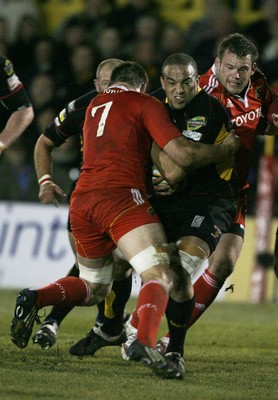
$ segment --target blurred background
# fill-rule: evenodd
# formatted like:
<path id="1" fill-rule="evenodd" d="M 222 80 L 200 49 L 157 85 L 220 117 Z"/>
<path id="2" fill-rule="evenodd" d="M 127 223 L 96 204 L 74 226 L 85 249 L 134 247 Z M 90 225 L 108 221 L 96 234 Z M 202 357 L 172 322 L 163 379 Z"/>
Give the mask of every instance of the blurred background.
<path id="1" fill-rule="evenodd" d="M 35 141 L 66 103 L 93 89 L 93 81 L 99 61 L 112 57 L 134 60 L 142 64 L 148 72 L 150 80 L 148 93 L 159 87 L 160 68 L 164 59 L 171 53 L 184 52 L 194 57 L 197 62 L 200 74 L 204 73 L 213 63 L 219 41 L 229 33 L 242 32 L 257 44 L 260 54 L 258 66 L 266 74 L 269 84 L 278 92 L 278 0 L 88 0 L 0 0 L 0 51 L 12 60 L 16 72 L 24 84 L 34 106 L 35 119 L 19 140 L 3 153 L 0 159 L 0 200 L 3 204 L 2 211 L 9 209 L 8 204 L 15 202 L 28 206 L 32 203 L 38 203 L 38 185 L 33 163 L 33 153 Z M 268 209 L 271 202 L 271 218 L 269 250 L 263 254 L 263 263 L 267 269 L 271 264 L 271 254 L 278 216 L 277 193 L 277 141 L 266 142 L 263 136 L 258 136 L 253 162 L 249 178 L 251 189 L 249 193 L 248 220 L 246 242 L 240 263 L 246 264 L 235 269 L 252 271 L 258 245 L 256 237 L 257 226 L 264 221 L 264 203 Z M 54 181 L 68 193 L 79 165 L 79 144 L 73 139 L 54 151 Z M 3 218 L 0 224 L 0 256 L 8 256 L 4 238 L 5 232 Z M 269 194 L 258 184 L 260 173 L 265 175 L 262 180 L 274 188 Z M 0 107 L 0 130 L 9 116 L 4 107 Z M 262 160 L 266 152 L 271 159 L 270 168 L 262 169 Z M 269 298 L 277 295 L 277 290 L 270 271 L 272 294 L 263 294 Z M 246 281 L 244 300 L 248 298 L 250 280 L 249 274 Z M 258 198 L 260 198 L 260 216 L 258 216 Z M 0 260 L 0 272 L 6 268 Z M 237 279 L 242 280 L 242 272 Z"/>

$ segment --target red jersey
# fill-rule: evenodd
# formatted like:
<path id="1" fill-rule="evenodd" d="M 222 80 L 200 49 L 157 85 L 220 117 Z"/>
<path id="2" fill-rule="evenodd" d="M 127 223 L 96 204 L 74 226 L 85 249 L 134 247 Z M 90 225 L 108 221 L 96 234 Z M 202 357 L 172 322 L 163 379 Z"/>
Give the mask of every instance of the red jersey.
<path id="1" fill-rule="evenodd" d="M 246 185 L 251 162 L 256 133 L 261 134 L 265 133 L 257 131 L 261 116 L 267 117 L 268 108 L 273 100 L 273 93 L 268 85 L 264 75 L 258 70 L 252 75 L 247 89 L 244 96 L 234 95 L 229 94 L 218 80 L 216 76 L 215 65 L 200 77 L 200 86 L 209 93 L 217 98 L 227 110 L 230 116 L 232 126 L 235 130 L 237 135 L 241 138 L 241 146 L 235 157 L 235 161 L 236 169 L 239 175 L 240 186 L 243 187 Z"/>
<path id="2" fill-rule="evenodd" d="M 171 140 L 181 136 L 180 132 L 171 121 L 163 104 L 149 95 L 127 90 L 121 87 L 111 87 L 94 98 L 87 109 L 83 128 L 84 146 L 82 171 L 77 186 L 77 191 L 82 192 L 110 187 L 115 188 L 135 188 L 146 191 L 146 176 L 147 170 L 151 164 L 150 153 L 153 140 L 162 148 Z"/>

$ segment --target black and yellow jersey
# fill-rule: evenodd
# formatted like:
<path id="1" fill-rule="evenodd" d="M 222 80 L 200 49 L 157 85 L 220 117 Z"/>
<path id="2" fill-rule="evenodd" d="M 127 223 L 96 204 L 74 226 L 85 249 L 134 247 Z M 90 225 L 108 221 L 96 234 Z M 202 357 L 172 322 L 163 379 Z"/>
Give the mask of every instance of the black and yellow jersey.
<path id="1" fill-rule="evenodd" d="M 62 144 L 70 137 L 74 135 L 79 135 L 81 143 L 83 142 L 83 136 L 82 131 L 85 118 L 86 109 L 89 105 L 91 101 L 98 93 L 95 89 L 74 100 L 66 104 L 66 105 L 55 118 L 53 122 L 45 129 L 44 135 L 50 139 L 56 146 L 60 146 Z"/>
<path id="2" fill-rule="evenodd" d="M 197 94 L 187 106 L 180 110 L 173 109 L 169 105 L 168 100 L 162 88 L 151 94 L 164 103 L 168 110 L 170 117 L 180 131 L 188 140 L 208 144 L 214 144 L 221 143 L 229 133 L 231 127 L 228 113 L 218 100 L 201 89 L 199 89 Z M 238 186 L 237 177 L 234 168 L 234 158 L 230 157 L 216 164 L 212 163 L 202 168 L 195 170 L 188 178 L 187 184 L 180 190 L 193 194 L 217 194 L 220 196 L 228 197 L 236 195 L 238 190 Z"/>

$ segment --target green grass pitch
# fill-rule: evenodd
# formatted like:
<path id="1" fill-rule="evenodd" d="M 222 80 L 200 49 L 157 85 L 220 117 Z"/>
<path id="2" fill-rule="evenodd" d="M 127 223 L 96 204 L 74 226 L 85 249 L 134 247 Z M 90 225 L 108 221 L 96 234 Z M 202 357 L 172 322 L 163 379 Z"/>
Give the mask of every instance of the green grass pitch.
<path id="1" fill-rule="evenodd" d="M 259 305 L 216 302 L 188 332 L 185 350 L 186 374 L 184 381 L 162 380 L 152 375 L 150 370 L 139 364 L 130 363 L 122 360 L 119 347 L 104 348 L 98 351 L 94 356 L 81 359 L 71 356 L 68 351 L 69 346 L 82 337 L 91 329 L 96 313 L 96 307 L 86 308 L 75 308 L 62 324 L 56 345 L 45 352 L 30 342 L 27 348 L 22 350 L 11 343 L 9 333 L 10 322 L 12 317 L 16 294 L 14 290 L 0 289 L 0 399 L 6 400 L 149 400 L 278 400 L 278 313 L 277 304 L 268 303 Z M 136 300 L 131 298 L 126 308 L 131 313 Z M 166 333 L 166 323 L 163 319 L 160 334 Z M 45 314 L 41 309 L 40 314 Z"/>

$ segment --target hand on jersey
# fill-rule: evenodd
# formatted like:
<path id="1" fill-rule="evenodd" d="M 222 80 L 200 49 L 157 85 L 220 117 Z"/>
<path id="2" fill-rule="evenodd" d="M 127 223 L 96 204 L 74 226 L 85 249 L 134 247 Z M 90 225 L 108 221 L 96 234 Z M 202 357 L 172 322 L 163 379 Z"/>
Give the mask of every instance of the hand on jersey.
<path id="1" fill-rule="evenodd" d="M 240 137 L 235 134 L 235 130 L 233 129 L 232 128 L 228 136 L 224 139 L 223 144 L 225 144 L 227 147 L 229 156 L 233 155 L 239 150 L 241 143 Z"/>
<path id="2" fill-rule="evenodd" d="M 277 96 L 270 105 L 268 110 L 267 119 L 269 123 L 275 126 L 275 128 L 278 128 L 278 96 Z"/>
<path id="3" fill-rule="evenodd" d="M 167 182 L 161 175 L 158 170 L 154 169 L 153 172 L 152 180 L 153 188 L 156 194 L 162 195 L 166 196 L 171 194 L 171 187 Z"/>
<path id="4" fill-rule="evenodd" d="M 157 169 L 154 169 L 153 172 L 152 179 L 152 183 L 154 191 L 157 195 L 166 196 L 168 196 L 172 194 L 178 187 L 178 185 L 171 186 L 164 178 Z"/>
<path id="5" fill-rule="evenodd" d="M 38 196 L 41 203 L 45 204 L 49 204 L 53 203 L 57 208 L 59 205 L 59 200 L 60 198 L 64 198 L 66 197 L 66 193 L 57 185 L 52 182 L 48 182 L 43 185 L 40 188 L 39 196 Z"/>

